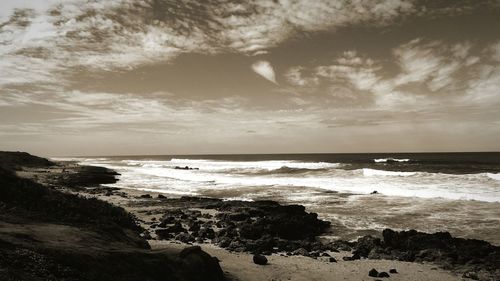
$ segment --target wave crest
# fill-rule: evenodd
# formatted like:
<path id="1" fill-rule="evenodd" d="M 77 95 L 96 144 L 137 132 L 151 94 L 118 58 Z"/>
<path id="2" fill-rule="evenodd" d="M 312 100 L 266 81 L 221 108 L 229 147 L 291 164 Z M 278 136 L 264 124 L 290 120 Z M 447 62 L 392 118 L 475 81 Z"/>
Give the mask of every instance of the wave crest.
<path id="1" fill-rule="evenodd" d="M 410 159 L 406 159 L 390 158 L 382 158 L 378 159 L 374 159 L 373 161 L 376 163 L 386 163 L 407 162 L 411 161 Z"/>

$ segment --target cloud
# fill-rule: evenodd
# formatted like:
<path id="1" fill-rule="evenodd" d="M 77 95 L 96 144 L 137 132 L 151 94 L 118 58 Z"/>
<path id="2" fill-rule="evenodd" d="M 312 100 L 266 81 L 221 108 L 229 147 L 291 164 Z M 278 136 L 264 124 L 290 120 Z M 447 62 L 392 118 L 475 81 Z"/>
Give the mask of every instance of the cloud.
<path id="1" fill-rule="evenodd" d="M 496 59 L 497 44 L 484 47 L 476 46 L 468 42 L 450 43 L 434 40 L 415 39 L 395 47 L 392 51 L 392 56 L 383 60 L 376 60 L 352 50 L 345 51 L 336 58 L 332 64 L 319 65 L 312 67 L 294 66 L 289 68 L 284 74 L 290 86 L 294 88 L 295 92 L 302 93 L 304 97 L 312 93 L 321 94 L 328 96 L 336 100 L 338 106 L 345 106 L 342 101 L 355 100 L 358 106 L 364 107 L 371 103 L 371 107 L 392 108 L 398 107 L 409 108 L 437 105 L 444 103 L 460 102 L 464 96 L 469 96 L 474 89 L 478 92 L 474 95 L 476 100 L 490 99 L 495 95 L 492 90 L 499 87 L 497 78 L 499 71 L 498 63 Z M 481 57 L 476 54 L 488 54 Z"/>
<path id="2" fill-rule="evenodd" d="M 258 74 L 259 75 L 272 82 L 276 84 L 278 84 L 276 81 L 276 76 L 273 68 L 271 64 L 267 61 L 261 61 L 263 60 L 255 62 L 251 66 L 252 70 Z"/>
<path id="3" fill-rule="evenodd" d="M 224 0 L 170 2 L 166 1 L 151 1 L 119 0 L 97 1 L 75 0 L 61 2 L 56 0 L 42 1 L 22 1 L 4 0 L 0 17 L 0 72 L 2 76 L 0 87 L 24 84 L 66 84 L 71 71 L 111 71 L 135 68 L 142 65 L 168 62 L 184 53 L 237 53 L 252 55 L 268 53 L 271 49 L 288 40 L 302 37 L 307 32 L 334 30 L 339 27 L 358 25 L 383 26 L 411 15 L 420 15 L 422 11 L 427 11 L 426 16 L 438 11 L 451 9 L 434 4 L 432 11 L 417 1 L 403 0 L 381 1 L 366 0 L 347 1 L 335 0 L 309 1 L 305 0 L 236 2 Z"/>

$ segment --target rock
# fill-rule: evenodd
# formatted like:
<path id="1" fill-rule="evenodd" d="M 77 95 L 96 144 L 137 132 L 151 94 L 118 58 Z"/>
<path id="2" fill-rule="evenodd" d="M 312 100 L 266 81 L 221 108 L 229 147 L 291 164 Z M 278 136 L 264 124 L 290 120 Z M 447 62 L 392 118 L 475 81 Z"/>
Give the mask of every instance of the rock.
<path id="1" fill-rule="evenodd" d="M 379 273 L 378 272 L 376 269 L 373 268 L 369 271 L 368 276 L 373 277 L 378 277 Z"/>
<path id="2" fill-rule="evenodd" d="M 351 259 L 354 260 L 359 260 L 361 258 L 359 254 L 356 253 L 352 255 Z"/>
<path id="3" fill-rule="evenodd" d="M 481 264 L 481 268 L 500 269 L 500 267 L 497 262 L 500 257 L 500 248 L 492 245 L 485 241 L 472 239 L 454 238 L 447 232 L 439 232 L 431 234 L 420 232 L 413 230 L 397 232 L 386 228 L 383 232 L 384 241 L 383 244 L 386 249 L 392 249 L 391 256 L 400 260 L 409 261 L 432 261 L 451 268 L 470 263 Z"/>
<path id="4" fill-rule="evenodd" d="M 462 277 L 471 279 L 475 280 L 479 280 L 479 277 L 477 273 L 473 271 L 469 270 L 465 272 L 464 272 L 462 276 Z"/>
<path id="5" fill-rule="evenodd" d="M 361 257 L 357 254 L 354 254 L 350 257 L 346 257 L 348 256 L 343 257 L 343 260 L 346 261 L 350 261 L 359 260 L 360 258 Z"/>
<path id="6" fill-rule="evenodd" d="M 149 240 L 153 239 L 152 238 L 152 237 L 148 231 L 146 231 L 141 234 L 141 235 L 144 239 Z"/>
<path id="7" fill-rule="evenodd" d="M 356 254 L 362 257 L 368 257 L 371 251 L 381 247 L 381 240 L 368 235 L 363 237 L 359 238 L 355 247 L 354 254 Z"/>
<path id="8" fill-rule="evenodd" d="M 264 230 L 263 226 L 254 224 L 245 224 L 240 227 L 239 232 L 239 233 L 242 238 L 251 239 L 253 240 L 258 239 L 263 236 L 264 232 Z"/>
<path id="9" fill-rule="evenodd" d="M 159 194 L 158 193 L 157 198 L 162 199 L 168 198 L 167 197 L 161 194 Z"/>
<path id="10" fill-rule="evenodd" d="M 178 222 L 176 223 L 172 226 L 166 228 L 167 231 L 171 233 L 174 233 L 187 232 L 187 230 L 183 228 L 181 224 Z"/>
<path id="11" fill-rule="evenodd" d="M 305 249 L 304 248 L 300 248 L 294 251 L 293 252 L 294 255 L 296 255 L 309 256 L 309 252 Z"/>
<path id="12" fill-rule="evenodd" d="M 141 198 L 151 198 L 153 197 L 149 194 L 144 194 L 139 196 Z"/>
<path id="13" fill-rule="evenodd" d="M 268 261 L 266 257 L 264 255 L 260 255 L 258 254 L 253 256 L 253 261 L 255 264 L 262 265 L 266 265 Z"/>
<path id="14" fill-rule="evenodd" d="M 195 238 L 191 235 L 187 233 L 181 233 L 177 235 L 176 234 L 175 239 L 184 243 L 190 243 L 195 241 Z"/>
<path id="15" fill-rule="evenodd" d="M 310 252 L 309 255 L 309 257 L 315 258 L 319 257 L 319 253 L 317 252 Z"/>
<path id="16" fill-rule="evenodd" d="M 337 240 L 329 244 L 330 251 L 331 250 L 336 252 L 343 251 L 351 251 L 351 246 L 352 246 L 350 242 L 341 240 Z"/>
<path id="17" fill-rule="evenodd" d="M 336 263 L 337 261 L 334 257 L 330 257 L 329 260 L 329 262 L 333 262 Z"/>
<path id="18" fill-rule="evenodd" d="M 201 247 L 197 246 L 192 246 L 184 249 L 179 253 L 179 257 L 181 258 L 183 263 L 187 269 L 193 272 L 198 276 L 203 276 L 203 280 L 212 281 L 220 281 L 224 280 L 223 272 L 217 260 L 205 252 L 201 250 Z"/>
<path id="19" fill-rule="evenodd" d="M 244 221 L 248 219 L 250 217 L 248 213 L 237 213 L 235 214 L 231 214 L 229 215 L 229 219 L 232 221 Z"/>
<path id="20" fill-rule="evenodd" d="M 389 272 L 389 273 L 393 274 L 397 274 L 399 272 L 397 270 L 393 268 L 394 269 L 390 269 Z"/>
<path id="21" fill-rule="evenodd" d="M 386 272 L 379 272 L 378 275 L 379 278 L 388 278 L 391 276 Z"/>
<path id="22" fill-rule="evenodd" d="M 374 191 L 369 194 L 378 194 L 378 191 L 374 190 L 376 191 Z"/>
<path id="23" fill-rule="evenodd" d="M 200 225 L 196 223 L 195 224 L 191 224 L 193 225 L 189 227 L 189 231 L 196 232 L 200 231 Z"/>
<path id="24" fill-rule="evenodd" d="M 199 236 L 203 238 L 210 239 L 216 238 L 215 237 L 215 233 L 213 229 L 211 228 L 201 228 L 199 231 Z"/>
<path id="25" fill-rule="evenodd" d="M 207 213 L 202 213 L 204 214 L 201 214 L 200 218 L 201 216 L 201 218 L 210 219 L 213 217 L 211 214 Z"/>
<path id="26" fill-rule="evenodd" d="M 215 243 L 221 247 L 224 248 L 226 248 L 231 244 L 232 240 L 230 238 L 226 237 L 220 237 L 222 238 L 218 238 L 218 239 Z"/>
<path id="27" fill-rule="evenodd" d="M 175 166 L 174 169 L 185 170 L 199 170 L 199 168 L 193 167 L 195 168 L 187 166 L 183 167 L 179 166 Z"/>
<path id="28" fill-rule="evenodd" d="M 160 227 L 165 227 L 166 225 L 175 223 L 176 221 L 175 217 L 171 216 L 167 216 L 169 217 L 164 217 L 158 225 Z"/>
<path id="29" fill-rule="evenodd" d="M 156 229 L 155 232 L 158 238 L 158 239 L 163 240 L 169 239 L 173 237 L 172 236 L 169 231 L 168 231 L 165 229 Z"/>

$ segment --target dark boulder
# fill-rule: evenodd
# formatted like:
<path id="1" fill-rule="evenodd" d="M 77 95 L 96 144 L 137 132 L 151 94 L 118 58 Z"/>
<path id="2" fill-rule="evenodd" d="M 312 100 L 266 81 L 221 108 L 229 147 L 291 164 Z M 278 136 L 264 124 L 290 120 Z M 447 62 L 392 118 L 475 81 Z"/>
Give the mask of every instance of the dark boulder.
<path id="1" fill-rule="evenodd" d="M 378 277 L 379 273 L 376 269 L 373 268 L 369 271 L 368 276 L 373 277 Z"/>
<path id="2" fill-rule="evenodd" d="M 389 273 L 393 274 L 397 274 L 399 272 L 397 270 L 393 268 L 394 269 L 390 269 L 389 272 Z"/>
<path id="3" fill-rule="evenodd" d="M 170 232 L 165 229 L 156 229 L 155 232 L 159 240 L 166 240 L 172 238 L 172 236 Z"/>
<path id="4" fill-rule="evenodd" d="M 379 278 L 388 278 L 391 276 L 386 272 L 379 272 L 378 275 Z"/>
<path id="5" fill-rule="evenodd" d="M 184 228 L 183 228 L 181 224 L 177 222 L 178 223 L 176 223 L 172 226 L 166 228 L 167 231 L 171 233 L 175 233 L 186 232 L 188 231 Z"/>
<path id="6" fill-rule="evenodd" d="M 343 257 L 343 260 L 346 261 L 350 261 L 359 260 L 361 258 L 358 254 L 354 254 L 350 257 L 346 257 L 348 256 Z"/>
<path id="7" fill-rule="evenodd" d="M 239 230 L 239 233 L 242 238 L 256 240 L 254 239 L 258 239 L 263 236 L 264 232 L 264 226 L 257 223 L 253 224 L 247 224 L 249 223 L 242 225 Z"/>
<path id="8" fill-rule="evenodd" d="M 164 217 L 159 224 L 158 227 L 164 227 L 168 225 L 169 224 L 174 224 L 176 221 L 175 217 L 171 216 L 166 216 L 168 217 Z"/>
<path id="9" fill-rule="evenodd" d="M 258 254 L 253 256 L 253 261 L 255 264 L 262 265 L 266 265 L 268 262 L 267 258 L 263 255 L 260 255 Z"/>
<path id="10" fill-rule="evenodd" d="M 353 253 L 358 255 L 362 257 L 368 257 L 371 251 L 377 248 L 381 247 L 381 240 L 368 235 L 360 238 L 358 240 Z"/>
<path id="11" fill-rule="evenodd" d="M 191 243 L 195 241 L 195 238 L 191 235 L 187 233 L 180 233 L 175 236 L 175 240 L 182 241 L 180 242 L 187 243 Z"/>
<path id="12" fill-rule="evenodd" d="M 231 214 L 229 215 L 229 219 L 232 221 L 244 221 L 251 217 L 250 216 L 248 213 L 246 213 L 242 212 L 244 213 L 239 213 Z"/>
<path id="13" fill-rule="evenodd" d="M 220 281 L 224 280 L 223 272 L 220 266 L 218 261 L 211 256 L 205 252 L 201 250 L 201 247 L 197 246 L 191 246 L 193 247 L 188 247 L 182 250 L 179 255 L 185 267 L 189 270 L 196 273 L 198 276 L 203 277 L 203 280 L 212 281 Z"/>
<path id="14" fill-rule="evenodd" d="M 480 271 L 485 273 L 486 278 L 495 279 L 500 271 L 500 247 L 492 245 L 485 241 L 473 239 L 453 238 L 449 232 L 439 232 L 431 234 L 427 233 L 419 232 L 415 230 L 403 231 L 398 232 L 390 229 L 385 229 L 382 234 L 384 241 L 380 241 L 370 236 L 366 236 L 358 240 L 356 247 L 355 253 L 370 258 L 375 258 L 390 259 L 411 262 L 431 262 L 439 264 L 444 268 L 452 270 L 466 270 L 473 265 L 475 271 Z"/>
<path id="15" fill-rule="evenodd" d="M 201 228 L 198 233 L 199 233 L 198 235 L 203 238 L 210 239 L 216 238 L 215 237 L 215 233 L 213 229 L 211 228 Z"/>

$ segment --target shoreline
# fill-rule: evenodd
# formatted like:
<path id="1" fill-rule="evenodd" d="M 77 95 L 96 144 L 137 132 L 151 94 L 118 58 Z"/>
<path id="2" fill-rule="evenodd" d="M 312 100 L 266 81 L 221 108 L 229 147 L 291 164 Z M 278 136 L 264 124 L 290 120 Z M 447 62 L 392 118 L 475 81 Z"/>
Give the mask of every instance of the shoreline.
<path id="1" fill-rule="evenodd" d="M 294 253 L 272 248 L 265 253 L 270 263 L 264 266 L 254 264 L 251 259 L 252 255 L 246 246 L 234 247 L 230 251 L 213 243 L 213 234 L 209 233 L 203 241 L 199 239 L 187 240 L 183 244 L 176 241 L 187 235 L 157 239 L 158 224 L 175 208 L 185 210 L 196 211 L 195 216 L 202 215 L 206 218 L 205 222 L 220 215 L 220 205 L 218 199 L 196 199 L 192 197 L 178 198 L 158 198 L 161 193 L 103 187 L 96 187 L 92 171 L 97 171 L 97 179 L 106 183 L 117 174 L 113 171 L 100 168 L 86 170 L 73 163 L 59 163 L 53 170 L 49 169 L 26 168 L 19 174 L 23 177 L 33 179 L 47 186 L 88 198 L 96 198 L 122 208 L 133 215 L 139 224 L 148 231 L 141 234 L 147 240 L 153 251 L 176 250 L 192 245 L 199 245 L 206 252 L 218 258 L 226 276 L 231 280 L 331 280 L 332 274 L 343 280 L 375 280 L 367 274 L 373 268 L 383 272 L 395 267 L 399 273 L 390 275 L 392 280 L 461 280 L 465 277 L 479 278 L 481 280 L 494 280 L 495 276 L 500 276 L 500 271 L 486 272 L 476 265 L 473 270 L 455 266 L 439 264 L 428 262 L 410 262 L 394 260 L 394 256 L 383 256 L 385 250 L 368 238 L 369 253 L 380 251 L 378 259 L 362 251 L 363 240 L 355 245 L 345 241 L 329 249 L 299 251 Z M 234 207 L 254 208 L 245 202 L 226 204 L 232 215 L 240 215 Z M 304 244 L 306 248 L 316 244 L 318 235 L 325 232 L 322 230 L 311 236 L 316 238 Z M 257 222 L 255 217 L 243 217 L 250 224 Z M 215 234 L 228 228 L 213 226 Z M 188 221 L 184 219 L 178 222 L 183 228 L 187 226 Z M 298 211 L 299 216 L 309 216 L 303 209 Z M 79 185 L 83 182 L 90 183 L 91 188 Z M 194 205 L 188 201 L 197 201 Z M 270 237 L 277 241 L 279 237 Z M 254 252 L 263 253 L 262 249 Z M 330 262 L 333 257 L 337 262 Z M 211 225 L 219 223 L 214 220 Z M 276 204 L 269 200 L 268 204 Z M 168 228 L 176 224 L 170 224 Z"/>
<path id="2" fill-rule="evenodd" d="M 378 260 L 362 259 L 351 261 L 346 261 L 342 258 L 352 256 L 351 251 L 327 252 L 331 257 L 335 258 L 337 262 L 330 262 L 329 256 L 317 257 L 309 257 L 301 255 L 292 255 L 288 256 L 284 253 L 274 253 L 265 256 L 269 259 L 268 265 L 262 266 L 254 264 L 252 260 L 253 254 L 246 252 L 230 251 L 210 243 L 185 243 L 173 240 L 166 240 L 148 239 L 152 249 L 179 249 L 191 245 L 199 245 L 206 252 L 218 258 L 226 276 L 231 280 L 251 281 L 264 280 L 314 280 L 321 281 L 332 280 L 332 275 L 341 280 L 378 280 L 367 275 L 372 268 L 382 271 L 388 271 L 393 268 L 397 269 L 399 273 L 390 275 L 391 280 L 424 281 L 447 280 L 464 280 L 459 273 L 443 269 L 432 263 L 419 263 L 390 260 Z M 128 196 L 112 195 L 108 196 L 104 194 L 97 195 L 98 198 L 123 207 L 128 211 L 136 215 L 139 220 L 145 222 L 150 222 L 152 218 L 165 211 L 165 206 L 147 206 L 146 202 L 154 202 L 161 193 L 119 189 L 117 193 L 123 192 Z M 152 198 L 141 198 L 146 194 L 150 194 Z M 140 204 L 130 204 L 135 200 Z"/>

